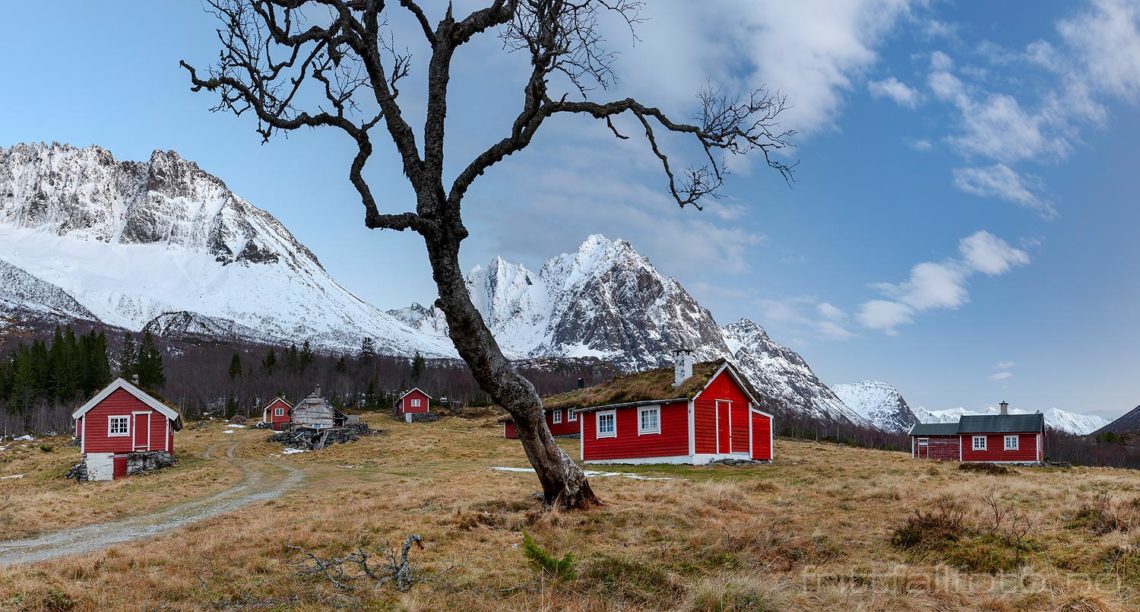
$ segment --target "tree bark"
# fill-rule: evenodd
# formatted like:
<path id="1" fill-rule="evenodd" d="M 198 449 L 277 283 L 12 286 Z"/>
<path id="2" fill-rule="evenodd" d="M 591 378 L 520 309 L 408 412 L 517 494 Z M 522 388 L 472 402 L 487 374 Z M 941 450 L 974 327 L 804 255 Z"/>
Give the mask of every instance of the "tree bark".
<path id="1" fill-rule="evenodd" d="M 522 446 L 541 483 L 546 506 L 564 509 L 583 509 L 602 504 L 592 490 L 584 473 L 558 445 L 546 424 L 541 399 L 532 384 L 517 372 L 505 356 L 471 300 L 458 260 L 459 240 L 444 229 L 443 236 L 426 231 L 424 237 L 439 297 L 435 304 L 444 314 L 449 327 L 449 334 L 460 356 L 468 365 L 477 381 L 493 400 L 506 409 L 515 422 Z"/>

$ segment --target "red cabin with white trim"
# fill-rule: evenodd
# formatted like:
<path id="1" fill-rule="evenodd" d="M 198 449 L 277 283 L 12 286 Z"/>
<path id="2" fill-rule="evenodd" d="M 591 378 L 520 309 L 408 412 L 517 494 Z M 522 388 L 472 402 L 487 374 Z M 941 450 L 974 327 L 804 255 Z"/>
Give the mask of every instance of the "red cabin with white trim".
<path id="1" fill-rule="evenodd" d="M 604 384 L 548 398 L 545 403 L 552 409 L 571 408 L 577 413 L 581 434 L 581 459 L 587 463 L 666 463 L 703 464 L 722 459 L 772 460 L 774 423 L 772 412 L 764 410 L 759 396 L 736 368 L 725 360 L 693 364 L 689 351 L 677 351 L 675 368 L 662 368 L 618 378 Z"/>
<path id="2" fill-rule="evenodd" d="M 158 451 L 174 453 L 174 432 L 181 429 L 182 422 L 178 412 L 120 377 L 72 414 L 75 429 L 87 467 L 89 480 L 109 480 L 127 475 L 127 454 L 133 452 Z"/>
<path id="3" fill-rule="evenodd" d="M 1045 462 L 1044 436 L 1045 426 L 1043 414 L 1008 414 L 1008 404 L 1002 402 L 1002 413 L 995 415 L 966 415 L 959 418 L 959 423 L 941 424 L 915 424 L 910 431 L 913 457 L 970 462 L 1034 464 Z"/>
<path id="4" fill-rule="evenodd" d="M 397 401 L 395 407 L 397 415 L 429 413 L 431 397 L 421 390 L 416 387 L 404 393 Z"/>
<path id="5" fill-rule="evenodd" d="M 292 405 L 282 397 L 278 397 L 263 408 L 263 422 L 275 431 L 280 431 L 284 429 L 286 425 L 290 424 L 292 419 Z"/>
<path id="6" fill-rule="evenodd" d="M 552 434 L 556 436 L 571 436 L 580 434 L 580 423 L 579 414 L 570 408 L 545 409 L 545 419 Z M 505 437 L 509 439 L 518 439 L 516 424 L 508 417 L 503 420 Z"/>

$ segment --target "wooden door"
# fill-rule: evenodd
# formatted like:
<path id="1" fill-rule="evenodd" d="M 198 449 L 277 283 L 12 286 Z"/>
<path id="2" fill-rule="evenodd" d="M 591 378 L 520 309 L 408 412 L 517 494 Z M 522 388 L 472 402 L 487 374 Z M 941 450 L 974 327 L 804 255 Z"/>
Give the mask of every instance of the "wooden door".
<path id="1" fill-rule="evenodd" d="M 112 458 L 113 466 L 113 479 L 115 479 L 127 476 L 127 456 L 117 456 Z"/>
<path id="2" fill-rule="evenodd" d="M 134 450 L 150 450 L 150 412 L 144 413 L 135 412 L 133 416 L 132 430 L 133 446 Z"/>
<path id="3" fill-rule="evenodd" d="M 717 453 L 728 453 L 732 452 L 731 430 L 731 402 L 723 400 L 716 400 L 717 432 Z"/>

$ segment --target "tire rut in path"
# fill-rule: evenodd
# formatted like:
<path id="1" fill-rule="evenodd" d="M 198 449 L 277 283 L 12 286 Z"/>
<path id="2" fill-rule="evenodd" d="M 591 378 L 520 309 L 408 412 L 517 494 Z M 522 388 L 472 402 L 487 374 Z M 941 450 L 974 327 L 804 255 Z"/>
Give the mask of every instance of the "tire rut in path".
<path id="1" fill-rule="evenodd" d="M 245 477 L 240 484 L 207 497 L 179 504 L 159 512 L 61 531 L 21 540 L 0 541 L 0 566 L 28 564 L 60 557 L 95 552 L 116 544 L 141 540 L 257 502 L 276 498 L 300 483 L 305 474 L 300 470 L 285 464 L 269 464 L 265 462 L 239 462 L 233 454 L 239 444 L 234 443 L 226 449 L 226 460 L 237 465 Z M 216 444 L 207 449 L 203 457 L 209 459 L 213 450 L 220 445 Z"/>

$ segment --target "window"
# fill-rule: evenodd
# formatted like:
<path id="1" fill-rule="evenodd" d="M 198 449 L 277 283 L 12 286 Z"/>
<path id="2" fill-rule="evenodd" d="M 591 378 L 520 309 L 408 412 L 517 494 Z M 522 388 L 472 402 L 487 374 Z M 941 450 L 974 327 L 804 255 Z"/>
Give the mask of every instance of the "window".
<path id="1" fill-rule="evenodd" d="M 660 434 L 660 406 L 650 406 L 644 407 L 638 409 L 638 435 L 653 434 Z"/>
<path id="2" fill-rule="evenodd" d="M 575 422 L 578 420 L 578 416 L 576 412 L 572 409 L 567 411 L 567 418 L 568 422 Z"/>
<path id="3" fill-rule="evenodd" d="M 130 417 L 126 416 L 109 416 L 108 436 L 115 437 L 124 437 L 129 435 L 129 421 Z"/>
<path id="4" fill-rule="evenodd" d="M 280 407 L 279 407 L 275 409 L 274 414 L 276 416 L 284 416 L 284 409 Z"/>
<path id="5" fill-rule="evenodd" d="M 972 436 L 972 450 L 987 450 L 987 440 L 986 436 Z"/>
<path id="6" fill-rule="evenodd" d="M 415 408 L 421 407 L 420 406 L 420 404 L 421 400 L 417 398 L 413 398 L 412 400 L 411 398 L 411 406 Z"/>
<path id="7" fill-rule="evenodd" d="M 562 410 L 560 409 L 553 412 L 552 420 L 553 424 L 562 424 Z"/>
<path id="8" fill-rule="evenodd" d="M 1005 435 L 1004 438 L 1004 450 L 1009 451 L 1015 451 L 1019 449 L 1019 437 L 1016 435 Z"/>
<path id="9" fill-rule="evenodd" d="M 616 414 L 614 410 L 598 412 L 596 417 L 597 433 L 597 438 L 611 438 L 616 437 Z"/>

